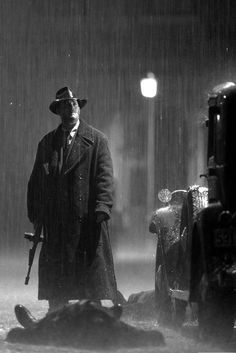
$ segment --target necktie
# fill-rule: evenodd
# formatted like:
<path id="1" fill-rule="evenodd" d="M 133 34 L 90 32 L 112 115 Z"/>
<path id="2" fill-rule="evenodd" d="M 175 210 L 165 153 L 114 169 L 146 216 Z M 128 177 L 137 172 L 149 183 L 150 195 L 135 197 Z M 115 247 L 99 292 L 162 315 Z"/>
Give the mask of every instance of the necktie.
<path id="1" fill-rule="evenodd" d="M 69 131 L 63 131 L 63 149 L 66 150 L 68 148 L 69 144 Z"/>
<path id="2" fill-rule="evenodd" d="M 69 147 L 69 133 L 70 135 L 69 131 L 65 131 L 63 135 L 64 135 L 63 138 L 63 162 L 64 164 L 67 156 L 67 155 Z"/>
<path id="3" fill-rule="evenodd" d="M 68 145 L 68 140 L 69 132 L 67 131 L 63 131 L 62 138 L 62 142 L 60 150 L 60 154 L 59 167 L 59 173 L 61 173 L 62 167 L 66 160 L 67 153 L 69 144 Z"/>

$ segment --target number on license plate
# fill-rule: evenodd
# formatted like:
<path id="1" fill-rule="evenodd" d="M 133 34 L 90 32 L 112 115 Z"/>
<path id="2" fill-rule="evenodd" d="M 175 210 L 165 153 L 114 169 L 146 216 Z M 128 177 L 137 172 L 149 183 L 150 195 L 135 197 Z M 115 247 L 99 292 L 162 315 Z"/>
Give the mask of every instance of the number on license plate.
<path id="1" fill-rule="evenodd" d="M 236 230 L 233 228 L 223 228 L 221 229 L 216 229 L 214 233 L 214 246 L 217 247 L 227 247 L 236 246 Z"/>

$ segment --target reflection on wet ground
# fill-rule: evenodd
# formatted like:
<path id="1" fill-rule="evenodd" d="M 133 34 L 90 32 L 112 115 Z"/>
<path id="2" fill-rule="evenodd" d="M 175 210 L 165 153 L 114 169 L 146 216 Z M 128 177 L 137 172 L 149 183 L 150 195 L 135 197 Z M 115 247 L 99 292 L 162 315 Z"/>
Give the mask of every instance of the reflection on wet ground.
<path id="1" fill-rule="evenodd" d="M 27 306 L 32 313 L 38 318 L 43 317 L 47 311 L 47 301 L 37 301 L 37 259 L 35 262 L 28 287 L 24 285 L 24 281 L 27 269 L 27 259 L 23 258 L 15 259 L 11 257 L 5 258 L 1 257 L 0 266 L 0 353 L 15 353 L 21 351 L 28 353 L 47 352 L 53 353 L 56 352 L 78 352 L 78 350 L 62 348 L 33 346 L 26 346 L 15 344 L 7 344 L 4 340 L 9 329 L 18 325 L 14 315 L 14 308 L 15 304 L 20 303 Z M 171 353 L 184 352 L 189 353 L 198 352 L 235 351 L 236 343 L 236 334 L 230 345 L 222 347 L 216 347 L 211 344 L 205 344 L 196 340 L 197 336 L 197 325 L 186 325 L 181 329 L 164 328 L 159 326 L 157 318 L 153 309 L 149 316 L 147 310 L 143 315 L 134 311 L 124 310 L 123 320 L 130 324 L 147 329 L 158 329 L 164 334 L 167 345 L 165 348 L 160 348 L 136 349 L 131 351 L 134 353 L 139 352 L 156 353 L 160 352 Z M 114 256 L 118 285 L 119 289 L 127 299 L 131 293 L 154 289 L 154 259 L 150 251 L 150 256 L 138 256 L 137 253 L 127 253 L 127 257 L 122 253 Z M 123 353 L 129 353 L 130 350 L 122 350 Z"/>

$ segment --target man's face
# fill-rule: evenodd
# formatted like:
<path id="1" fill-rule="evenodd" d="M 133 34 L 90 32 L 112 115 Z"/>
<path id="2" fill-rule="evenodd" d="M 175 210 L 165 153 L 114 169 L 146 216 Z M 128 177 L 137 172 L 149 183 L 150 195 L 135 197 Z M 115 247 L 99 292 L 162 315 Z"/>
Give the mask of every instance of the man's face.
<path id="1" fill-rule="evenodd" d="M 58 109 L 58 114 L 60 115 L 62 122 L 63 123 L 67 125 L 72 125 L 76 123 L 79 118 L 80 109 L 78 103 L 76 99 L 67 99 L 69 100 L 64 100 L 60 102 Z"/>

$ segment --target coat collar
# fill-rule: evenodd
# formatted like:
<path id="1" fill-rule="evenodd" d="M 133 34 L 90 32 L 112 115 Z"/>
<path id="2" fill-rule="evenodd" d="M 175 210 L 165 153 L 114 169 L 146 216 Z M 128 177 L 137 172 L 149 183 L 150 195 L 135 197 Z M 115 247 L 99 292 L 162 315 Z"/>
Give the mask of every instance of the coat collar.
<path id="1" fill-rule="evenodd" d="M 83 139 L 88 140 L 92 145 L 94 142 L 94 129 L 89 125 L 81 118 L 80 119 L 80 123 L 77 131 L 75 135 Z M 62 124 L 61 124 L 54 130 L 54 134 L 52 135 L 57 135 L 55 136 L 61 135 L 62 129 Z"/>
<path id="2" fill-rule="evenodd" d="M 93 128 L 89 125 L 82 119 L 80 119 L 80 124 L 77 133 L 77 135 L 81 137 L 82 138 L 87 139 L 92 145 L 94 142 L 94 132 Z"/>

